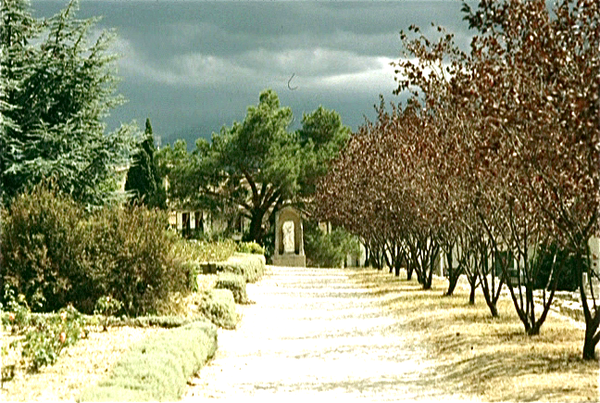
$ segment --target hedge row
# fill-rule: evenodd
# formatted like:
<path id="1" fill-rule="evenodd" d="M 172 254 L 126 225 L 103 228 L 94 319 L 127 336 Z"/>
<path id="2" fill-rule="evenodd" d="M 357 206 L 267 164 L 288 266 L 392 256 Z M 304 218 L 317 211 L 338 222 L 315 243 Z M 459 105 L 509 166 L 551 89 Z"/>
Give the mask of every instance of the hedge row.
<path id="1" fill-rule="evenodd" d="M 232 293 L 230 290 L 222 289 L 215 289 L 197 293 L 195 303 L 199 313 L 216 325 L 226 329 L 234 329 L 238 322 L 238 316 L 236 310 L 235 301 Z"/>
<path id="2" fill-rule="evenodd" d="M 235 253 L 234 255 L 224 262 L 211 262 L 199 264 L 195 269 L 198 273 L 209 274 L 214 274 L 222 272 L 227 272 L 239 275 L 244 277 L 247 283 L 254 283 L 260 279 L 264 274 L 266 265 L 266 261 L 263 255 L 239 253 Z"/>
<path id="3" fill-rule="evenodd" d="M 248 303 L 248 300 L 246 288 L 246 281 L 243 276 L 227 272 L 222 272 L 224 273 L 220 273 L 215 286 L 216 289 L 227 289 L 231 291 L 233 295 L 235 302 L 239 304 L 244 304 Z"/>
<path id="4" fill-rule="evenodd" d="M 127 352 L 115 366 L 108 378 L 102 381 L 98 385 L 85 390 L 79 401 L 172 401 L 179 400 L 186 389 L 188 380 L 201 369 L 208 359 L 212 358 L 217 348 L 217 332 L 215 326 L 207 322 L 199 321 L 148 338 L 134 346 L 131 350 Z"/>

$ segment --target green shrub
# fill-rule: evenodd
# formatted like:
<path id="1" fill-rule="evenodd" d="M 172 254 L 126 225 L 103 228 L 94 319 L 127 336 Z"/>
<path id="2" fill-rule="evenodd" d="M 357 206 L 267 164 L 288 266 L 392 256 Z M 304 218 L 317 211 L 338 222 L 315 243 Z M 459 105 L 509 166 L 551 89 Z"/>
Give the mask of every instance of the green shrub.
<path id="1" fill-rule="evenodd" d="M 344 265 L 348 254 L 358 255 L 360 252 L 360 245 L 358 239 L 347 232 L 342 228 L 336 228 L 330 233 L 326 234 L 314 223 L 309 222 L 305 226 L 305 252 L 307 260 L 307 265 L 315 267 L 340 267 Z"/>
<path id="2" fill-rule="evenodd" d="M 108 326 L 118 326 L 141 327 L 150 327 L 173 328 L 180 327 L 194 322 L 200 320 L 205 320 L 204 316 L 199 315 L 195 317 L 173 316 L 141 316 L 133 318 L 123 317 L 115 317 L 111 316 L 107 318 L 107 322 Z"/>
<path id="3" fill-rule="evenodd" d="M 199 371 L 209 358 L 213 357 L 217 347 L 217 333 L 214 326 L 205 322 L 194 322 L 194 323 L 152 336 L 137 344 L 120 359 L 107 379 L 101 381 L 98 385 L 85 390 L 79 400 L 84 401 L 174 401 L 179 400 L 186 389 L 189 378 Z"/>
<path id="4" fill-rule="evenodd" d="M 231 273 L 224 272 L 219 275 L 215 288 L 220 289 L 227 289 L 231 291 L 233 295 L 235 302 L 240 304 L 244 304 L 248 302 L 247 294 L 246 289 L 246 280 L 243 276 Z"/>
<path id="5" fill-rule="evenodd" d="M 212 289 L 214 290 L 205 291 L 197 294 L 195 302 L 197 305 L 198 312 L 201 314 L 217 326 L 227 329 L 233 329 L 236 327 L 238 320 L 235 303 L 232 292 L 226 289 Z"/>
<path id="6" fill-rule="evenodd" d="M 181 269 L 185 272 L 188 279 L 188 287 L 190 291 L 194 292 L 198 291 L 198 284 L 197 279 L 198 275 L 203 274 L 203 269 L 202 264 L 194 261 L 188 261 L 181 264 Z"/>
<path id="7" fill-rule="evenodd" d="M 204 262 L 209 262 L 224 261 L 234 254 L 236 247 L 235 241 L 229 240 L 224 240 L 212 242 L 192 240 L 187 240 L 179 237 L 173 245 L 173 254 L 176 258 L 186 262 L 195 262 L 199 263 Z"/>
<path id="8" fill-rule="evenodd" d="M 148 209 L 142 206 L 134 206 L 130 208 L 105 208 L 95 213 L 90 220 L 91 232 L 89 254 L 94 257 L 93 270 L 93 278 L 98 280 L 93 300 L 94 304 L 101 296 L 110 295 L 123 303 L 123 311 L 130 316 L 156 313 L 159 302 L 167 298 L 169 293 L 186 289 L 188 284 L 186 274 L 174 260 L 171 253 L 174 240 L 167 235 L 166 229 L 168 221 L 166 213 Z"/>
<path id="9" fill-rule="evenodd" d="M 0 256 L 0 275 L 4 283 L 8 284 L 20 294 L 24 295 L 33 311 L 55 311 L 84 295 L 93 287 L 88 276 L 90 262 L 90 258 L 86 251 L 86 242 L 87 236 L 85 218 L 85 211 L 70 198 L 38 184 L 30 193 L 22 194 L 14 199 L 9 209 L 1 212 L 1 221 L 0 242 L 2 249 Z"/>
<path id="10" fill-rule="evenodd" d="M 5 322 L 11 333 L 22 336 L 11 343 L 8 347 L 15 348 L 17 343 L 22 344 L 22 358 L 26 367 L 32 371 L 38 371 L 41 367 L 54 364 L 63 350 L 74 344 L 81 338 L 87 336 L 87 322 L 83 316 L 71 306 L 62 309 L 56 314 L 47 315 L 36 317 L 32 315 L 27 304 L 23 298 L 16 299 L 12 290 L 6 286 L 7 313 L 2 317 L 3 327 Z"/>
<path id="11" fill-rule="evenodd" d="M 44 321 L 39 321 L 35 327 L 28 328 L 24 336 L 22 355 L 27 367 L 31 370 L 36 371 L 45 366 L 54 364 L 64 349 L 74 344 L 82 338 L 86 337 L 88 332 L 86 328 L 87 324 L 79 312 L 72 307 L 68 307 L 60 310 L 58 314 L 51 316 Z"/>
<path id="12" fill-rule="evenodd" d="M 3 314 L 1 320 L 3 329 L 8 328 L 14 334 L 19 332 L 19 330 L 24 329 L 30 325 L 31 319 L 31 312 L 23 294 L 20 294 L 16 299 L 14 291 L 8 284 L 5 284 L 4 298 L 6 305 L 6 310 Z M 4 304 L 0 304 L 0 308 L 4 308 Z M 1 312 L 4 309 L 0 309 Z"/>
<path id="13" fill-rule="evenodd" d="M 166 213 L 153 211 L 137 206 L 131 208 L 109 207 L 88 214 L 70 198 L 56 193 L 43 186 L 38 186 L 30 193 L 24 194 L 16 198 L 8 211 L 2 211 L 0 274 L 4 283 L 9 284 L 16 292 L 24 294 L 33 311 L 55 311 L 70 304 L 80 311 L 91 314 L 99 298 L 110 295 L 123 303 L 123 312 L 129 315 L 155 313 L 160 301 L 166 299 L 170 292 L 181 291 L 188 288 L 188 279 L 185 272 L 173 258 L 172 252 L 174 240 L 165 230 L 168 222 Z"/>
<path id="14" fill-rule="evenodd" d="M 240 253 L 255 254 L 264 255 L 265 251 L 263 247 L 257 243 L 255 242 L 241 242 L 237 244 L 237 246 L 236 251 Z"/>
<path id="15" fill-rule="evenodd" d="M 117 327 L 121 326 L 134 327 L 151 327 L 172 328 L 179 327 L 201 320 L 207 320 L 202 314 L 188 316 L 177 316 L 165 315 L 159 316 L 155 315 L 134 317 L 118 316 L 106 316 L 106 323 L 108 327 Z M 56 318 L 58 314 L 54 313 L 31 313 L 26 317 L 25 321 L 18 321 L 15 317 L 14 311 L 2 311 L 1 317 L 2 323 L 5 329 L 18 334 L 24 334 L 24 330 L 27 326 L 36 327 L 41 325 L 50 319 Z M 87 325 L 102 325 L 102 321 L 96 315 L 91 315 L 79 314 L 80 319 Z"/>
<path id="16" fill-rule="evenodd" d="M 224 261 L 234 254 L 236 246 L 232 240 L 225 240 L 210 242 L 205 241 L 187 240 L 179 237 L 173 245 L 172 252 L 174 257 L 179 263 L 186 276 L 188 284 L 188 289 L 192 291 L 198 291 L 197 284 L 197 276 L 207 271 L 202 267 L 208 262 Z"/>
<path id="17" fill-rule="evenodd" d="M 259 280 L 264 275 L 265 267 L 265 257 L 261 255 L 236 253 L 235 255 L 230 258 L 225 262 L 216 263 L 216 272 L 228 272 L 240 275 L 244 277 L 248 283 L 253 283 Z"/>
<path id="18" fill-rule="evenodd" d="M 118 300 L 109 296 L 105 296 L 98 299 L 96 303 L 94 311 L 94 315 L 102 317 L 102 323 L 103 329 L 105 332 L 108 328 L 108 319 L 123 309 L 123 304 Z"/>

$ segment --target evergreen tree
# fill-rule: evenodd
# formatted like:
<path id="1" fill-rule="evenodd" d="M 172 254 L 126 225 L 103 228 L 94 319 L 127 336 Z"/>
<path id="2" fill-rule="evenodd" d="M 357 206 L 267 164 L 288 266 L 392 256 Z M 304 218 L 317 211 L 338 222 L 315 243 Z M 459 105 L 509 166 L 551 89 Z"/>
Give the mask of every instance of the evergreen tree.
<path id="1" fill-rule="evenodd" d="M 162 209 L 166 209 L 166 195 L 154 156 L 155 150 L 153 132 L 150 119 L 146 119 L 146 123 L 144 136 L 137 152 L 133 157 L 133 164 L 128 172 L 125 186 L 125 190 L 133 193 L 132 202 L 140 202 L 152 208 L 157 207 Z"/>
<path id="2" fill-rule="evenodd" d="M 303 170 L 299 178 L 299 183 L 300 187 L 299 196 L 310 199 L 315 192 L 316 183 L 327 174 L 331 162 L 345 146 L 351 135 L 351 129 L 343 125 L 341 117 L 336 111 L 324 109 L 321 105 L 315 111 L 310 114 L 304 114 L 302 121 L 302 128 L 297 131 L 298 139 L 301 145 L 301 158 Z"/>
<path id="3" fill-rule="evenodd" d="M 223 126 L 219 133 L 213 133 L 212 142 L 201 139 L 197 139 L 195 151 L 188 153 L 185 142 L 176 142 L 172 148 L 167 147 L 160 152 L 161 163 L 170 178 L 169 196 L 172 201 L 185 206 L 211 210 L 219 215 L 235 219 L 239 214 L 251 221 L 245 239 L 265 243 L 271 235 L 268 230 L 274 220 L 275 214 L 283 203 L 289 201 L 301 207 L 310 202 L 315 182 L 326 172 L 330 162 L 345 145 L 350 135 L 350 129 L 344 126 L 338 113 L 321 107 L 311 114 L 304 116 L 302 129 L 295 132 L 288 130 L 292 119 L 291 108 L 281 106 L 279 98 L 273 90 L 265 90 L 259 94 L 259 104 L 248 107 L 246 116 L 242 122 L 234 122 L 231 127 Z"/>
<path id="4" fill-rule="evenodd" d="M 113 181 L 116 167 L 126 161 L 133 138 L 130 127 L 125 126 L 110 135 L 105 134 L 104 120 L 110 109 L 122 103 L 122 98 L 114 95 L 116 80 L 114 72 L 115 55 L 107 52 L 115 36 L 105 31 L 92 43 L 88 43 L 96 19 L 79 20 L 74 17 L 78 4 L 76 0 L 71 1 L 64 10 L 51 18 L 38 19 L 32 16 L 28 0 L 4 0 L 1 5 L 2 21 L 0 36 L 2 55 L 0 66 L 3 90 L 0 94 L 0 110 L 2 118 L 0 166 L 0 191 L 3 203 L 8 203 L 17 194 L 28 189 L 46 178 L 53 178 L 58 187 L 76 199 L 89 205 L 100 205 L 115 195 L 107 184 Z"/>

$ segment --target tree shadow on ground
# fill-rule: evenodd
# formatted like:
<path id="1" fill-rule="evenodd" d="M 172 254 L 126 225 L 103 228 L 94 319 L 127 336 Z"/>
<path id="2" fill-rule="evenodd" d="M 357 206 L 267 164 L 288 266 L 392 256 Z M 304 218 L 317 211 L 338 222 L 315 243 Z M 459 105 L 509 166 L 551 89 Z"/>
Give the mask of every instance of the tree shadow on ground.
<path id="1" fill-rule="evenodd" d="M 497 351 L 489 347 L 483 352 L 477 344 L 468 346 L 474 340 L 464 339 L 446 347 L 464 358 L 436 365 L 437 383 L 449 387 L 453 385 L 461 385 L 461 391 L 470 394 L 483 395 L 488 400 L 521 401 L 556 400 L 560 401 L 585 400 L 594 396 L 585 396 L 585 392 L 581 390 L 585 383 L 590 381 L 590 371 L 598 370 L 597 362 L 584 362 L 577 351 L 569 352 L 549 352 L 543 348 L 533 349 L 528 353 L 509 348 Z M 507 384 L 519 385 L 519 379 L 525 379 L 536 386 L 529 388 L 506 388 Z M 493 387 L 505 385 L 497 389 L 502 390 L 501 395 L 494 394 Z"/>

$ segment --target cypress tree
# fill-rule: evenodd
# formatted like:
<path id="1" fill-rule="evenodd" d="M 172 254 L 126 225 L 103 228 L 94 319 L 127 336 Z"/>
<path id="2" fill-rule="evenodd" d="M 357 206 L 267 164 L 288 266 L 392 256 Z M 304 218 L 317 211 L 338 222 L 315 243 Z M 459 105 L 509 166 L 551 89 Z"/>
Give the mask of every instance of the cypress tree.
<path id="1" fill-rule="evenodd" d="M 133 157 L 133 163 L 128 172 L 125 186 L 125 190 L 132 193 L 131 203 L 142 203 L 151 208 L 166 209 L 166 195 L 154 156 L 155 150 L 153 132 L 149 117 L 146 121 L 145 133 L 137 151 Z"/>

